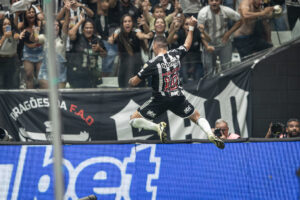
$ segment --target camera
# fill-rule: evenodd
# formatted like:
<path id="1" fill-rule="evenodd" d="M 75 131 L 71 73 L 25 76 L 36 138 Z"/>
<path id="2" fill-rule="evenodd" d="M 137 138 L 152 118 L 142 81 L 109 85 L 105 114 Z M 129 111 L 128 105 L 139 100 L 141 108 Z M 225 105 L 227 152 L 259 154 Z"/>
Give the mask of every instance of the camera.
<path id="1" fill-rule="evenodd" d="M 215 136 L 220 137 L 222 136 L 221 129 L 220 128 L 216 128 L 214 131 Z"/>
<path id="2" fill-rule="evenodd" d="M 277 137 L 282 133 L 284 133 L 284 124 L 283 124 L 280 122 L 272 122 L 271 131 L 272 135 L 276 137 Z"/>

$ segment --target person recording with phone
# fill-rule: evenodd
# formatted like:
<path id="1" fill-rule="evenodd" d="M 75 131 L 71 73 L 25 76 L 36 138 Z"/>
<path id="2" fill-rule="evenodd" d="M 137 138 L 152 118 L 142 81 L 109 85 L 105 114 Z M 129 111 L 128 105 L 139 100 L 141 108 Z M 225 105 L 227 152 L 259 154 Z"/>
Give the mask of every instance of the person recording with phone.
<path id="1" fill-rule="evenodd" d="M 217 119 L 215 123 L 214 134 L 218 137 L 222 139 L 239 139 L 240 137 L 241 136 L 235 133 L 230 133 L 229 130 L 228 124 L 225 120 L 221 119 Z"/>
<path id="2" fill-rule="evenodd" d="M 14 24 L 13 23 L 10 18 L 5 18 L 0 20 L 0 75 L 0 88 L 3 89 L 17 89 L 19 84 L 17 71 L 18 73 L 17 65 L 16 60 L 17 62 L 17 47 L 19 39 L 19 35 L 15 30 Z"/>

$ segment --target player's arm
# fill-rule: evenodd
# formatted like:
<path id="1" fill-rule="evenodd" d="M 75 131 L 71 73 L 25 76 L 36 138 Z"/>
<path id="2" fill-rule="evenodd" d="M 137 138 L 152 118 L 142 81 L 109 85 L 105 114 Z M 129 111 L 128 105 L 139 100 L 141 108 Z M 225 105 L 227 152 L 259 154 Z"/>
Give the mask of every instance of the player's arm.
<path id="1" fill-rule="evenodd" d="M 135 76 L 131 78 L 130 78 L 129 82 L 128 82 L 130 86 L 135 86 L 139 84 L 142 80 L 136 75 L 137 76 Z"/>
<path id="2" fill-rule="evenodd" d="M 196 23 L 197 25 L 197 21 L 193 16 L 190 18 L 189 27 L 189 31 L 186 38 L 184 45 L 187 50 L 187 52 L 190 48 L 192 44 L 193 37 L 193 33 Z"/>

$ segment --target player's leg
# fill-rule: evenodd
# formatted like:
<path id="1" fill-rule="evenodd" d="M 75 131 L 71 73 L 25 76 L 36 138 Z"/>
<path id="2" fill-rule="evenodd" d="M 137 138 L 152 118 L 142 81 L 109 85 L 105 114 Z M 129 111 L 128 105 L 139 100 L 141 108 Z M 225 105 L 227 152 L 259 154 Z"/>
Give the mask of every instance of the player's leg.
<path id="1" fill-rule="evenodd" d="M 165 131 L 166 125 L 166 124 L 167 123 L 163 122 L 158 123 L 158 124 L 144 118 L 143 117 L 137 110 L 130 118 L 130 122 L 129 122 L 132 127 L 142 129 L 148 130 L 152 130 L 157 132 L 160 138 L 160 139 L 163 143 L 166 142 L 167 138 L 167 135 Z"/>
<path id="2" fill-rule="evenodd" d="M 189 115 L 189 119 L 199 126 L 205 133 L 209 138 L 211 136 L 214 135 L 208 122 L 205 118 L 201 118 L 199 113 L 196 109 L 193 114 L 190 117 Z"/>
<path id="3" fill-rule="evenodd" d="M 134 112 L 136 113 L 132 113 L 134 114 L 130 116 L 130 125 L 135 128 L 138 128 L 148 130 L 152 130 L 158 132 L 159 126 L 159 124 L 153 123 L 153 122 L 142 117 L 142 115 L 137 111 Z"/>
<path id="4" fill-rule="evenodd" d="M 188 118 L 194 122 L 198 125 L 199 125 L 201 129 L 205 132 L 208 137 L 212 135 L 213 135 L 211 128 L 209 124 L 206 119 L 202 118 L 200 118 L 200 114 L 199 113 L 189 101 L 183 96 L 179 96 L 179 97 L 172 98 L 169 104 L 171 104 L 170 105 L 169 109 L 174 113 L 179 116 L 183 118 Z"/>
<path id="5" fill-rule="evenodd" d="M 207 135 L 209 140 L 213 143 L 219 148 L 222 149 L 224 149 L 225 145 L 223 141 L 214 135 L 208 122 L 205 118 L 201 118 L 199 113 L 196 109 L 193 114 L 189 117 L 189 119 L 199 126 Z"/>
<path id="6" fill-rule="evenodd" d="M 183 96 L 175 98 L 172 99 L 173 102 L 169 105 L 172 105 L 168 108 L 177 115 L 184 118 L 188 118 L 198 125 L 207 135 L 209 140 L 213 143 L 219 148 L 223 149 L 225 147 L 223 141 L 214 135 L 208 122 L 205 118 L 201 118 L 199 113 L 189 101 Z"/>

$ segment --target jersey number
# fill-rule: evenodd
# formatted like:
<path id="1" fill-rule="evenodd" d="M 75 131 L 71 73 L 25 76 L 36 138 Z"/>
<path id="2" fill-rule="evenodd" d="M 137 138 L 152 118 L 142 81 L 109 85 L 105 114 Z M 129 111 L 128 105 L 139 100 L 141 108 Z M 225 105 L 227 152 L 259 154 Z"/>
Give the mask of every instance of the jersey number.
<path id="1" fill-rule="evenodd" d="M 164 77 L 165 89 L 164 91 L 170 91 L 174 90 L 178 88 L 178 76 L 179 75 L 176 74 L 172 75 L 172 77 L 166 76 Z"/>

